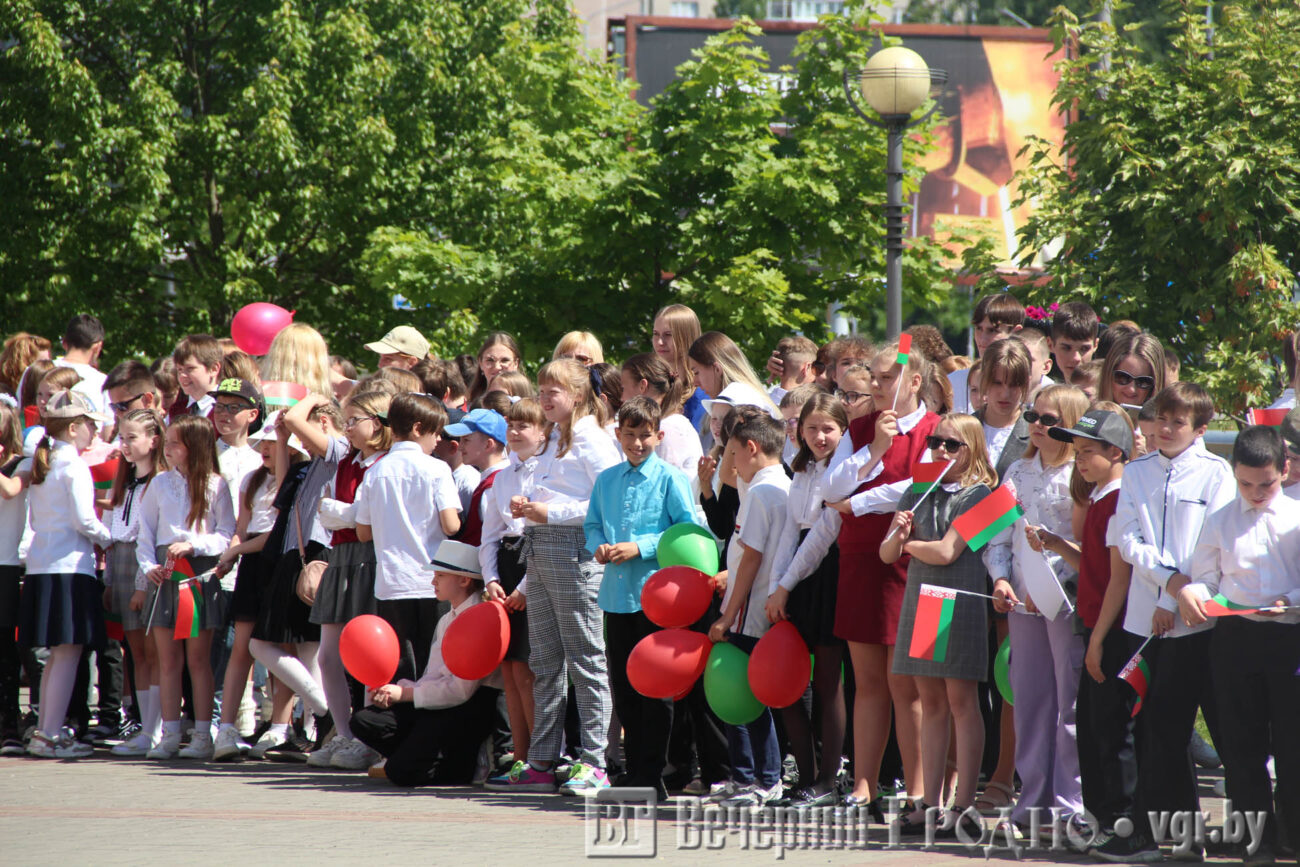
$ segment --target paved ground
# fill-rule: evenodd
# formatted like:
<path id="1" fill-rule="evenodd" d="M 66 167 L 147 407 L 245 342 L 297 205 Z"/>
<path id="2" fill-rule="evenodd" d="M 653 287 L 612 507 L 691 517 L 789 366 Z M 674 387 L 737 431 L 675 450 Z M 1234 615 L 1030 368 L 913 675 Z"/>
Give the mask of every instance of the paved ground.
<path id="1" fill-rule="evenodd" d="M 94 759 L 68 762 L 15 758 L 0 761 L 0 864 L 28 865 L 201 864 L 316 864 L 384 860 L 401 864 L 572 864 L 586 858 L 587 832 L 597 826 L 584 820 L 584 804 L 569 798 L 501 795 L 472 789 L 425 789 L 407 792 L 361 774 L 309 770 L 303 766 L 254 762 L 228 765 L 112 760 L 101 750 Z M 657 861 L 726 864 L 778 859 L 768 830 L 753 834 L 747 851 L 741 832 L 713 834 L 722 849 L 678 848 L 678 837 L 686 833 L 686 845 L 703 846 L 708 834 L 677 820 L 677 810 L 671 806 L 657 810 Z M 946 842 L 927 850 L 914 843 L 888 850 L 883 828 L 870 826 L 867 849 L 786 851 L 784 860 L 799 864 L 925 865 L 966 863 L 987 857 L 984 850 Z M 643 848 L 649 843 L 644 815 L 626 823 L 602 823 L 604 851 L 610 855 L 615 838 Z M 1085 863 L 1088 859 L 1063 852 L 1024 852 L 1021 860 Z M 1208 795 L 1212 777 L 1203 777 L 1203 806 L 1218 825 L 1223 802 Z M 991 857 L 1009 859 L 1006 849 L 991 852 Z"/>

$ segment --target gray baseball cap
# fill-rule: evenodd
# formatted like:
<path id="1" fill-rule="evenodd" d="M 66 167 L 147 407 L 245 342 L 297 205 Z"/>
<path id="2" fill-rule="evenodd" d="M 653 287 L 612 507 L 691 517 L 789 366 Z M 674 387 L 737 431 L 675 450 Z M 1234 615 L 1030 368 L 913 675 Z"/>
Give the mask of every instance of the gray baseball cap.
<path id="1" fill-rule="evenodd" d="M 1119 448 L 1127 459 L 1132 455 L 1134 444 L 1132 428 L 1127 420 L 1116 413 L 1104 410 L 1090 410 L 1081 417 L 1071 429 L 1052 427 L 1048 432 L 1051 437 L 1060 441 L 1070 443 L 1077 439 L 1084 439 L 1103 443 Z"/>

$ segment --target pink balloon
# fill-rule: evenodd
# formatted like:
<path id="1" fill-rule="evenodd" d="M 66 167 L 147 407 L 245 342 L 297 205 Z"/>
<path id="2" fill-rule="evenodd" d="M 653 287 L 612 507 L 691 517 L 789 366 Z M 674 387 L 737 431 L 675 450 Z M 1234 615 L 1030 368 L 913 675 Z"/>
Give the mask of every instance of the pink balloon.
<path id="1" fill-rule="evenodd" d="M 339 649 L 341 659 L 347 671 L 359 681 L 371 688 L 377 688 L 390 682 L 398 666 L 400 658 L 400 647 L 398 639 L 391 625 L 377 615 L 358 615 L 348 622 L 341 631 Z"/>
<path id="2" fill-rule="evenodd" d="M 236 313 L 231 324 L 231 336 L 238 348 L 251 355 L 258 356 L 266 354 L 274 337 L 292 322 L 293 313 L 273 304 L 262 302 L 255 302 L 245 306 Z"/>

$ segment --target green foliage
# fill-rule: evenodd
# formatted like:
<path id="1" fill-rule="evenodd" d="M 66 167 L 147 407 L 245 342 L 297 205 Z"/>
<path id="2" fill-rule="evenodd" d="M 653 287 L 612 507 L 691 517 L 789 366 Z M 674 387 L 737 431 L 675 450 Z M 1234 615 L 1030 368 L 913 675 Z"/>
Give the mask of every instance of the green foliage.
<path id="1" fill-rule="evenodd" d="M 1175 23 L 1167 57 L 1153 61 L 1112 28 L 1062 12 L 1053 23 L 1056 40 L 1076 39 L 1080 50 L 1064 63 L 1056 103 L 1078 110 L 1078 119 L 1067 128 L 1068 164 L 1043 142 L 1032 143 L 1034 171 L 1021 180 L 1023 194 L 1041 204 L 1023 233 L 1025 252 L 1063 241 L 1063 249 L 1050 265 L 1051 282 L 1030 297 L 1045 300 L 1079 294 L 1091 300 L 1106 319 L 1135 318 L 1170 344 L 1225 410 L 1264 405 L 1275 380 L 1270 359 L 1295 323 L 1293 257 L 1300 244 L 1300 141 L 1292 121 L 1300 102 L 1300 76 L 1291 47 L 1300 35 L 1300 8 L 1287 0 L 1220 6 L 1212 52 L 1207 44 L 1203 4 L 1187 0 L 1166 6 Z"/>

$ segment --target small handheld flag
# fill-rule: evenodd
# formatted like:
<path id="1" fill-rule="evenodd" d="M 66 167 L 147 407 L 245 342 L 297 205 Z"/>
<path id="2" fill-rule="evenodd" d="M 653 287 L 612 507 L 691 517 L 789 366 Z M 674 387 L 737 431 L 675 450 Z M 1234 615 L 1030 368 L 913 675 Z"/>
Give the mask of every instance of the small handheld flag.
<path id="1" fill-rule="evenodd" d="M 1135 717 L 1140 712 L 1144 698 L 1148 690 L 1151 675 L 1148 663 L 1142 656 L 1142 650 L 1146 645 L 1145 641 L 1142 647 L 1126 664 L 1120 672 L 1118 678 L 1128 683 L 1135 691 L 1138 699 L 1130 717 Z"/>
<path id="2" fill-rule="evenodd" d="M 1214 617 L 1259 613 L 1260 608 L 1241 605 L 1228 600 L 1221 592 L 1205 602 L 1204 606 L 1207 616 Z"/>
<path id="3" fill-rule="evenodd" d="M 896 363 L 904 366 L 908 364 L 912 342 L 912 335 L 907 333 L 899 334 Z"/>
<path id="4" fill-rule="evenodd" d="M 95 490 L 111 490 L 119 467 L 119 461 L 116 457 L 98 464 L 92 465 L 90 469 Z"/>
<path id="5" fill-rule="evenodd" d="M 171 579 L 179 582 L 177 607 L 174 634 L 174 639 L 197 638 L 200 632 L 202 599 L 192 567 L 187 558 L 181 558 L 172 565 Z"/>
<path id="6" fill-rule="evenodd" d="M 925 494 L 938 485 L 952 464 L 951 460 L 944 462 L 917 462 L 913 464 L 911 472 L 912 483 L 911 490 L 915 493 Z"/>
<path id="7" fill-rule="evenodd" d="M 957 590 L 929 584 L 921 584 L 909 651 L 909 657 L 945 662 L 951 626 L 955 608 Z"/>
<path id="8" fill-rule="evenodd" d="M 277 381 L 262 382 L 263 395 L 267 406 L 271 408 L 287 408 L 292 407 L 307 396 L 308 390 L 305 386 L 296 383 Z"/>
<path id="9" fill-rule="evenodd" d="M 107 609 L 104 614 L 105 628 L 106 637 L 111 640 L 121 641 L 125 639 L 125 634 L 121 616 L 115 612 Z"/>
<path id="10" fill-rule="evenodd" d="M 1280 426 L 1290 410 L 1284 409 L 1248 409 L 1247 414 L 1248 424 L 1254 426 Z"/>
<path id="11" fill-rule="evenodd" d="M 978 550 L 1022 517 L 1024 513 L 1016 500 L 1014 492 L 1005 485 L 994 490 L 973 507 L 954 520 L 952 525 L 971 550 Z"/>

